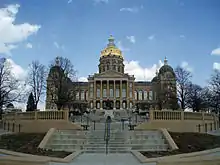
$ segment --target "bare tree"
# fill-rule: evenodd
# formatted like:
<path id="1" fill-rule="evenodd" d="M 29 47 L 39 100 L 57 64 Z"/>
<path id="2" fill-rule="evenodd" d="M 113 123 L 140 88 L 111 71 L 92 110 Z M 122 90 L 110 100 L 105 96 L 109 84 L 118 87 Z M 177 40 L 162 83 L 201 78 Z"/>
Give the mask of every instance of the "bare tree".
<path id="1" fill-rule="evenodd" d="M 192 78 L 191 72 L 190 72 L 179 66 L 175 69 L 175 70 L 177 85 L 177 90 L 178 100 L 180 103 L 181 109 L 183 109 L 183 111 L 186 107 L 186 100 L 190 93 L 189 93 L 190 91 L 188 89 L 191 83 L 191 76 Z"/>
<path id="2" fill-rule="evenodd" d="M 0 61 L 0 118 L 2 118 L 2 108 L 7 105 L 14 102 L 20 102 L 22 98 L 22 91 L 24 86 L 22 85 L 12 72 L 12 67 L 9 61 L 8 62 L 5 58 L 1 58 Z"/>
<path id="3" fill-rule="evenodd" d="M 50 72 L 48 76 L 47 85 L 47 100 L 50 100 L 50 103 L 55 104 L 56 104 L 58 111 L 66 106 L 70 107 L 70 106 L 75 100 L 76 92 L 78 88 L 78 84 L 76 80 L 76 70 L 75 70 L 73 65 L 69 59 L 61 57 L 57 57 L 52 63 L 50 67 Z"/>
<path id="4" fill-rule="evenodd" d="M 28 78 L 27 83 L 30 85 L 32 94 L 33 94 L 34 102 L 34 107 L 36 111 L 37 107 L 37 106 L 39 102 L 41 97 L 45 94 L 46 80 L 47 73 L 46 68 L 44 65 L 39 63 L 39 61 L 32 61 L 32 62 L 29 67 Z"/>
<path id="5" fill-rule="evenodd" d="M 157 96 L 158 101 L 159 109 L 171 109 L 175 110 L 179 108 L 178 105 L 177 97 L 176 92 L 176 85 L 175 81 L 172 80 L 174 79 L 165 79 L 167 80 L 163 81 L 163 84 L 159 89 L 157 93 L 158 97 Z"/>
<path id="6" fill-rule="evenodd" d="M 220 71 L 216 70 L 215 70 L 213 74 L 211 76 L 211 80 L 210 78 L 209 85 L 210 95 L 209 104 L 211 109 L 218 114 L 220 114 L 220 110 L 219 112 L 220 106 Z"/>
<path id="7" fill-rule="evenodd" d="M 187 107 L 192 109 L 192 110 L 197 112 L 204 109 L 205 107 L 205 102 L 203 96 L 203 88 L 200 86 L 196 84 L 190 84 L 189 88 L 187 90 L 189 91 L 189 95 L 187 97 L 185 101 L 186 101 L 186 105 Z"/>

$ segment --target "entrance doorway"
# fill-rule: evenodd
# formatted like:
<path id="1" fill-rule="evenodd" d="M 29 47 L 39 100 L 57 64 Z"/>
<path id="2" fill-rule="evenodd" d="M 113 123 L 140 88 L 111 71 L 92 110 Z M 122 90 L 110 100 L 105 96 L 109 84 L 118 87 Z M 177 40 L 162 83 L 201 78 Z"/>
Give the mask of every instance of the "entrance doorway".
<path id="1" fill-rule="evenodd" d="M 107 101 L 103 101 L 103 109 L 112 110 L 114 105 L 113 101 L 111 100 L 105 100 Z"/>

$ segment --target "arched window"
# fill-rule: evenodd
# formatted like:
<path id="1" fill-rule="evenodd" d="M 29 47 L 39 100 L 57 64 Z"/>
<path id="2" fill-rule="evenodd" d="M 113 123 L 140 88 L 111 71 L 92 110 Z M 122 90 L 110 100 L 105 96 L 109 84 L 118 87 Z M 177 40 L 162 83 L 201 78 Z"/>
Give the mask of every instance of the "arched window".
<path id="1" fill-rule="evenodd" d="M 79 92 L 77 92 L 76 95 L 76 100 L 79 100 Z"/>
<path id="2" fill-rule="evenodd" d="M 153 92 L 151 91 L 149 91 L 149 100 L 153 100 Z"/>
<path id="3" fill-rule="evenodd" d="M 138 93 L 138 99 L 141 100 L 143 99 L 143 93 L 144 92 L 140 91 Z"/>
<path id="4" fill-rule="evenodd" d="M 135 100 L 138 100 L 137 95 L 137 91 L 134 91 L 134 94 Z"/>
<path id="5" fill-rule="evenodd" d="M 147 91 L 144 91 L 144 100 L 147 100 Z"/>
<path id="6" fill-rule="evenodd" d="M 81 97 L 80 95 L 81 99 L 81 100 L 85 100 L 85 92 L 83 91 L 81 91 Z"/>

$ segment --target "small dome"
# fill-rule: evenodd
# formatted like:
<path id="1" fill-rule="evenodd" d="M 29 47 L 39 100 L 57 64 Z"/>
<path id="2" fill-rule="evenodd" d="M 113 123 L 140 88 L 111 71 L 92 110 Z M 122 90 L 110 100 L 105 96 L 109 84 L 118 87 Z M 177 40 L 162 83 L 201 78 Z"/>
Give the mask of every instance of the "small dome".
<path id="1" fill-rule="evenodd" d="M 49 74 L 50 75 L 54 73 L 63 73 L 63 69 L 59 66 L 55 65 L 56 66 L 52 66 L 50 69 Z"/>
<path id="2" fill-rule="evenodd" d="M 169 72 L 174 73 L 174 72 L 173 68 L 169 65 L 168 66 L 168 61 L 166 57 L 165 57 L 164 61 L 164 65 L 159 69 L 159 74 L 164 74 L 162 73 Z"/>
<path id="3" fill-rule="evenodd" d="M 109 42 L 107 46 L 104 50 L 101 51 L 101 57 L 108 56 L 112 56 L 110 55 L 114 56 L 117 56 L 121 58 L 123 58 L 121 50 L 117 48 L 114 42 L 114 39 L 112 35 L 111 35 L 108 40 Z"/>
<path id="4" fill-rule="evenodd" d="M 158 77 L 156 75 L 152 80 L 151 82 L 157 82 L 158 81 Z"/>
<path id="5" fill-rule="evenodd" d="M 174 72 L 173 68 L 169 65 L 166 65 L 162 66 L 159 70 L 159 74 L 167 72 Z"/>

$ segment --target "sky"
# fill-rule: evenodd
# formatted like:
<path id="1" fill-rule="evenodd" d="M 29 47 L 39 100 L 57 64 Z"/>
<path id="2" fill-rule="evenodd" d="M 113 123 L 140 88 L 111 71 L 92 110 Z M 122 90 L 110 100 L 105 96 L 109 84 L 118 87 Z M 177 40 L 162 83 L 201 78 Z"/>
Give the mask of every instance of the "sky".
<path id="1" fill-rule="evenodd" d="M 98 67 L 100 51 L 106 47 L 108 37 L 113 34 L 117 47 L 122 50 L 125 61 L 125 71 L 130 74 L 135 75 L 136 80 L 150 80 L 155 76 L 156 70 L 163 65 L 164 58 L 167 57 L 169 65 L 173 67 L 182 66 L 193 74 L 193 82 L 202 86 L 206 85 L 208 80 L 214 69 L 220 69 L 220 0 L 105 0 L 29 0 L 0 0 L 0 56 L 5 57 L 10 61 L 13 66 L 13 71 L 16 76 L 24 79 L 27 73 L 28 65 L 34 60 L 38 60 L 47 66 L 56 56 L 61 56 L 69 58 L 77 71 L 77 75 L 80 81 L 86 81 L 87 76 L 98 71 Z"/>

